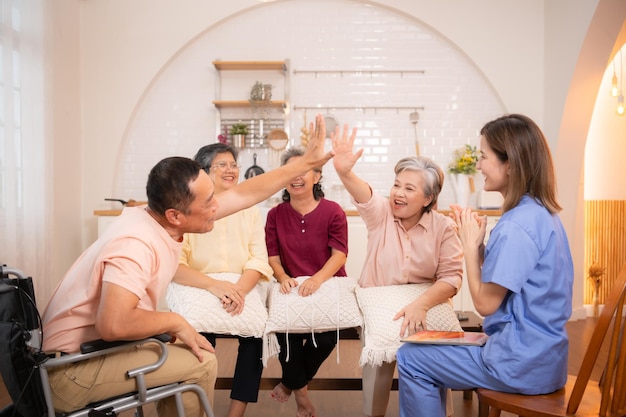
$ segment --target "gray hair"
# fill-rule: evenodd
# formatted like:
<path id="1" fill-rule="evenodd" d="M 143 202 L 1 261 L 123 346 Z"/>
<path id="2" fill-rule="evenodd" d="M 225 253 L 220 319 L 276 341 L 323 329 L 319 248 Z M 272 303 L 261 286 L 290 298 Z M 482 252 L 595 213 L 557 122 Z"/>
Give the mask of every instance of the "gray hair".
<path id="1" fill-rule="evenodd" d="M 432 200 L 429 205 L 425 207 L 425 212 L 430 212 L 434 206 L 435 207 L 440 193 L 443 187 L 444 179 L 444 171 L 432 160 L 425 157 L 417 156 L 419 157 L 407 157 L 399 160 L 395 166 L 394 171 L 396 175 L 406 170 L 420 173 L 424 181 L 423 192 L 425 196 L 432 196 Z"/>
<path id="2" fill-rule="evenodd" d="M 194 157 L 194 160 L 199 163 L 202 168 L 208 173 L 215 157 L 219 154 L 224 153 L 231 153 L 236 162 L 238 156 L 238 152 L 236 148 L 230 145 L 219 142 L 213 144 L 202 146 L 198 151 Z"/>

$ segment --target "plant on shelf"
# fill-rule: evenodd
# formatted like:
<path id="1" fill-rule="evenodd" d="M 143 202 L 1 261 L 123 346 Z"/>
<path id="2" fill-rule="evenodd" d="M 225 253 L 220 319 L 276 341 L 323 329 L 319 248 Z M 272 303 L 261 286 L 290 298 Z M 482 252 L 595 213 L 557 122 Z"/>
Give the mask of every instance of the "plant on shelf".
<path id="1" fill-rule="evenodd" d="M 248 134 L 248 127 L 244 124 L 240 123 L 236 123 L 231 126 L 230 133 L 233 135 L 244 135 L 244 136 Z"/>

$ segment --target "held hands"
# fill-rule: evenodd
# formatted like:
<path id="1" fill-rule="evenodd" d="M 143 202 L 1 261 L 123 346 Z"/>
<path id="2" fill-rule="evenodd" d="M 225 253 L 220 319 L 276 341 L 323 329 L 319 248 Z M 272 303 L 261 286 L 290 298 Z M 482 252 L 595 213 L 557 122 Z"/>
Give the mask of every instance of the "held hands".
<path id="1" fill-rule="evenodd" d="M 339 175 L 345 174 L 351 171 L 353 167 L 361 156 L 363 152 L 363 149 L 359 149 L 356 153 L 353 153 L 353 149 L 354 141 L 356 137 L 357 129 L 354 127 L 350 133 L 349 126 L 345 124 L 342 131 L 340 131 L 340 127 L 336 127 L 334 132 L 330 134 L 335 155 L 333 161 L 335 169 Z"/>
<path id="2" fill-rule="evenodd" d="M 211 283 L 206 289 L 221 300 L 224 309 L 232 315 L 240 314 L 243 310 L 245 302 L 245 291 L 237 285 L 230 282 L 214 279 L 213 278 Z"/>

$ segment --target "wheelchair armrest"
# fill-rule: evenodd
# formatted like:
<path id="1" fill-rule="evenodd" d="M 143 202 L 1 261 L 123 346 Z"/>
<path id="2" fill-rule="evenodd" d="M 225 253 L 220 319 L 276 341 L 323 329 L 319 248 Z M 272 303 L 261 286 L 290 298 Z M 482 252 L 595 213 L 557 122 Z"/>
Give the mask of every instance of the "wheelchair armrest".
<path id="1" fill-rule="evenodd" d="M 80 352 L 83 354 L 90 353 L 110 348 L 131 344 L 138 341 L 106 341 L 102 339 L 98 339 L 91 341 L 85 342 L 80 345 Z M 152 339 L 156 339 L 166 343 L 171 341 L 172 337 L 167 334 L 160 334 L 151 337 Z"/>
<path id="2" fill-rule="evenodd" d="M 160 336 L 134 341 L 119 341 L 111 342 L 101 341 L 101 343 L 88 342 L 85 346 L 86 351 L 64 355 L 54 358 L 47 359 L 40 364 L 42 368 L 50 369 L 56 367 L 78 362 L 97 357 L 117 352 L 148 343 L 154 343 L 160 346 L 160 354 L 158 360 L 154 363 L 148 366 L 147 372 L 154 369 L 158 369 L 165 361 L 167 357 L 167 351 L 166 342 L 161 339 L 172 340 L 168 335 L 158 335 Z M 145 367 L 139 368 L 141 372 Z M 161 336 L 165 336 L 163 339 Z"/>

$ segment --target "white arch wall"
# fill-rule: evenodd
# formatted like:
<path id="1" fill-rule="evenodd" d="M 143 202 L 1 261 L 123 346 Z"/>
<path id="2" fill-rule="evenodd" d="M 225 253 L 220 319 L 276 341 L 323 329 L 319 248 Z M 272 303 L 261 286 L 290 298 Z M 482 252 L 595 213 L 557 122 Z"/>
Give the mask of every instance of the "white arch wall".
<path id="1" fill-rule="evenodd" d="M 422 154 L 431 157 L 445 169 L 453 150 L 467 143 L 478 144 L 478 131 L 485 122 L 504 112 L 503 106 L 483 77 L 466 57 L 447 41 L 422 23 L 388 9 L 360 2 L 323 0 L 319 1 L 296 0 L 266 4 L 249 9 L 224 21 L 186 45 L 166 66 L 151 83 L 137 107 L 126 131 L 115 174 L 114 195 L 141 200 L 145 195 L 145 182 L 149 169 L 162 157 L 174 155 L 192 156 L 199 147 L 216 141 L 215 110 L 211 102 L 215 94 L 215 71 L 211 63 L 214 59 L 259 60 L 289 59 L 291 69 L 424 69 L 425 75 L 378 75 L 370 77 L 327 75 L 291 75 L 291 105 L 356 106 L 424 106 L 418 126 L 418 133 Z M 341 122 L 359 127 L 360 146 L 365 148 L 364 158 L 357 164 L 357 171 L 379 191 L 386 194 L 392 183 L 394 163 L 402 157 L 414 154 L 414 129 L 406 110 L 381 110 L 377 111 L 333 110 L 333 115 Z M 290 137 L 297 140 L 303 121 L 303 111 L 291 111 Z M 329 164 L 324 172 L 326 190 L 339 181 Z M 258 163 L 266 169 L 272 166 L 268 150 L 255 150 L 259 155 Z M 441 196 L 440 207 L 446 208 L 453 198 L 448 183 Z M 246 150 L 239 157 L 244 168 L 252 164 L 252 151 Z"/>

